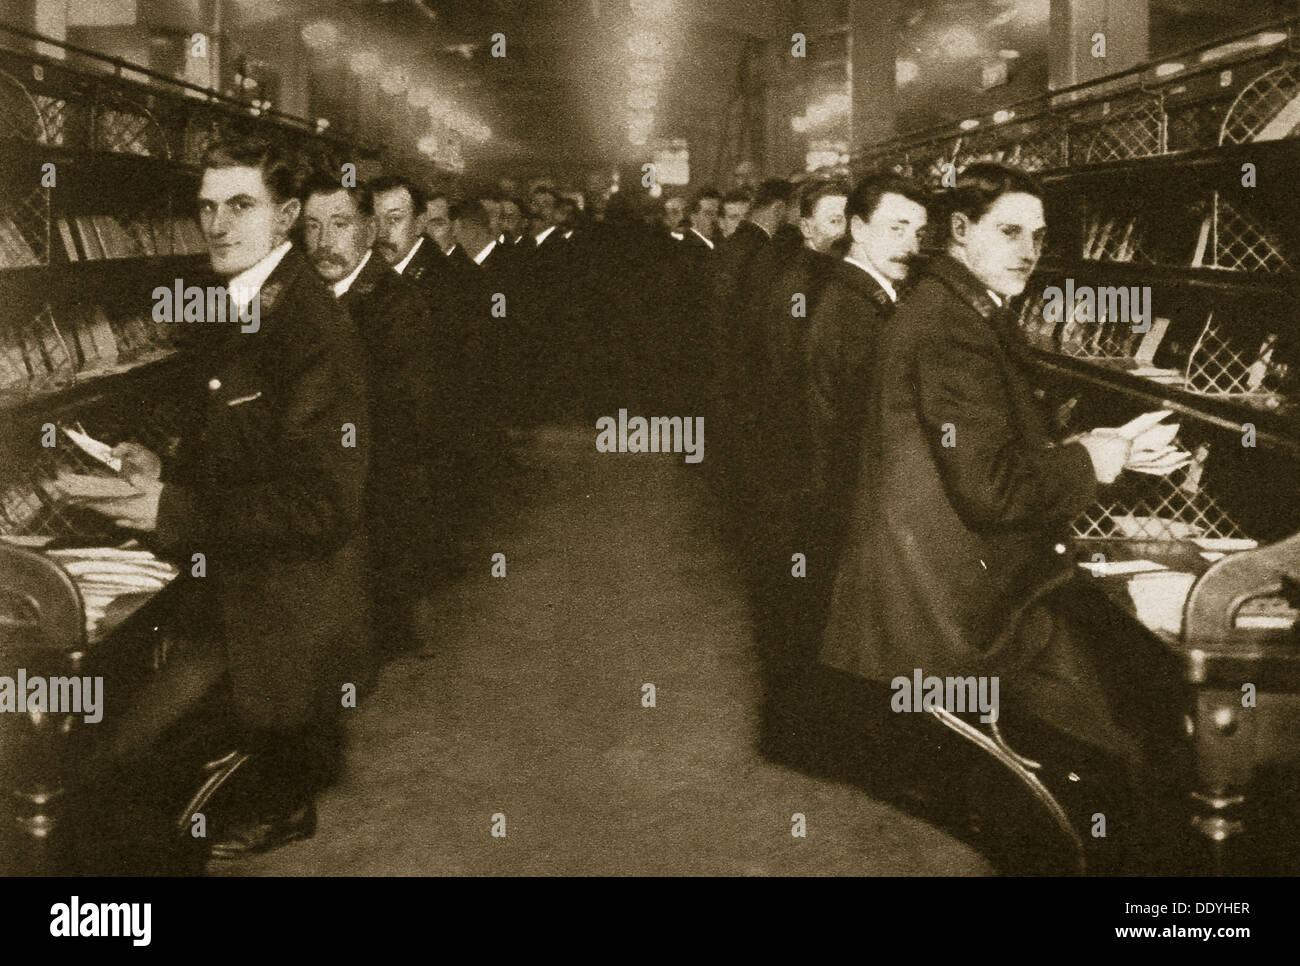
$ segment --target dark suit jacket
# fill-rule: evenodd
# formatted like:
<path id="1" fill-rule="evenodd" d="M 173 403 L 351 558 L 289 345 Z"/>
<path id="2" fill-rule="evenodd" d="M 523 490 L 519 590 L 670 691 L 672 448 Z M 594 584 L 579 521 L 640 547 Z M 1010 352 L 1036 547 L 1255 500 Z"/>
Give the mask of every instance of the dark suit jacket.
<path id="1" fill-rule="evenodd" d="M 340 300 L 353 321 L 366 353 L 370 411 L 373 434 L 370 481 L 367 501 L 371 535 L 385 559 L 413 561 L 429 546 L 433 520 L 431 512 L 430 465 L 439 456 L 429 414 L 447 406 L 438 396 L 443 389 L 431 311 L 416 282 L 397 274 L 375 253 Z"/>
<path id="2" fill-rule="evenodd" d="M 1071 564 L 1051 549 L 1068 522 L 1096 498 L 1098 487 L 1088 454 L 1081 444 L 1056 445 L 1049 436 L 1047 418 L 1025 379 L 1014 323 L 966 268 L 946 255 L 936 258 L 913 292 L 905 297 L 882 338 L 858 496 L 836 579 L 822 660 L 840 669 L 884 683 L 920 668 L 925 675 L 1005 674 L 1026 665 L 1053 635 L 1053 614 L 1038 601 L 1070 577 Z"/>
<path id="3" fill-rule="evenodd" d="M 437 285 L 445 276 L 446 260 L 432 240 L 424 237 L 416 253 L 401 274 L 409 280 L 426 285 Z"/>
<path id="4" fill-rule="evenodd" d="M 236 326 L 210 322 L 193 388 L 196 405 L 174 461 L 168 464 L 153 540 L 190 575 L 192 553 L 206 555 L 206 577 L 188 577 L 181 589 L 196 629 L 216 629 L 225 647 L 237 716 L 245 726 L 278 729 L 300 728 L 340 701 L 340 687 L 363 660 L 357 650 L 367 638 L 367 542 L 361 527 L 370 440 L 365 381 L 365 357 L 349 318 L 301 254 L 291 248 L 261 288 L 259 331 L 244 333 Z M 343 425 L 354 425 L 356 447 L 344 447 Z"/>
<path id="5" fill-rule="evenodd" d="M 747 316 L 746 292 L 750 276 L 751 263 L 769 240 L 765 231 L 749 221 L 742 221 L 734 233 L 719 246 L 715 266 L 711 336 L 713 368 L 712 393 L 712 414 L 718 428 L 713 437 L 717 442 L 716 448 L 724 473 L 739 470 L 750 435 L 752 416 L 747 400 L 755 384 L 753 341 L 756 326 L 753 319 Z"/>
<path id="6" fill-rule="evenodd" d="M 869 273 L 840 259 L 834 261 L 810 320 L 807 344 L 808 408 L 811 448 L 811 476 L 812 502 L 825 520 L 825 534 L 834 542 L 843 531 L 858 474 L 861 438 L 865 428 L 871 374 L 876 367 L 876 341 L 895 308 L 886 293 Z"/>
<path id="7" fill-rule="evenodd" d="M 806 246 L 793 254 L 764 289 L 766 299 L 754 316 L 763 327 L 760 390 L 763 404 L 758 435 L 767 450 L 763 498 L 765 513 L 776 525 L 786 524 L 797 530 L 813 498 L 812 477 L 809 472 L 813 457 L 809 408 L 808 346 L 811 321 L 837 260 Z M 793 314 L 795 293 L 805 296 L 805 310 L 801 317 Z"/>

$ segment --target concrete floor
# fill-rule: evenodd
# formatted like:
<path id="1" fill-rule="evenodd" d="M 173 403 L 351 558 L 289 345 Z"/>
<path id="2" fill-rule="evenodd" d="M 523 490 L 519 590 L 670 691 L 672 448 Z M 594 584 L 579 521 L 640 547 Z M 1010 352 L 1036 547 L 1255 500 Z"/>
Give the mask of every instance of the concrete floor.
<path id="1" fill-rule="evenodd" d="M 872 800 L 857 788 L 818 780 L 762 760 L 754 749 L 759 700 L 756 663 L 742 582 L 713 533 L 702 467 L 671 454 L 598 454 L 594 429 L 547 427 L 521 441 L 522 468 L 468 554 L 476 569 L 431 596 L 425 649 L 386 666 L 377 689 L 349 715 L 349 772 L 320 802 L 318 835 L 264 856 L 209 865 L 214 875 L 962 875 L 991 873 L 989 863 L 967 847 L 922 821 Z M 506 554 L 507 577 L 490 576 L 492 554 Z M 791 836 L 793 813 L 806 816 L 806 838 Z M 656 687 L 656 707 L 642 707 L 642 685 Z M 495 813 L 505 814 L 505 838 L 491 835 Z"/>

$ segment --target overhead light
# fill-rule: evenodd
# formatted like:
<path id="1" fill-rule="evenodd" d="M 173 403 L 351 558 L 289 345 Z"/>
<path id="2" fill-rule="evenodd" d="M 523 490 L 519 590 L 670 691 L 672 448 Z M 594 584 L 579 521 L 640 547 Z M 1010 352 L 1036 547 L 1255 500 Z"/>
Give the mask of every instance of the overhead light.
<path id="1" fill-rule="evenodd" d="M 1004 60 L 1011 60 L 1018 59 L 1021 55 L 1020 51 L 1013 49 L 1000 49 L 998 52 L 998 57 Z"/>
<path id="2" fill-rule="evenodd" d="M 972 130 L 979 127 L 980 123 L 979 119 L 966 119 L 960 123 L 959 128 L 964 131 Z"/>
<path id="3" fill-rule="evenodd" d="M 629 5 L 634 17 L 645 20 L 666 20 L 672 11 L 672 0 L 629 0 Z"/>
<path id="4" fill-rule="evenodd" d="M 658 96 L 655 90 L 640 88 L 632 91 L 628 94 L 627 101 L 628 106 L 640 111 L 647 111 L 652 110 L 657 106 Z"/>
<path id="5" fill-rule="evenodd" d="M 1179 72 L 1185 68 L 1185 64 L 1178 62 L 1169 62 L 1158 65 L 1155 69 L 1156 76 L 1161 77 L 1169 76 Z"/>
<path id="6" fill-rule="evenodd" d="M 380 82 L 381 90 L 391 95 L 397 95 L 409 86 L 409 76 L 405 68 L 396 68 L 388 71 L 384 74 Z"/>
<path id="7" fill-rule="evenodd" d="M 662 82 L 665 72 L 665 68 L 663 62 L 652 60 L 639 60 L 628 63 L 627 74 L 630 81 L 637 86 L 654 86 Z"/>
<path id="8" fill-rule="evenodd" d="M 307 46 L 314 49 L 319 49 L 333 44 L 337 40 L 338 34 L 337 28 L 333 24 L 326 21 L 316 21 L 304 26 L 300 32 L 302 39 Z"/>
<path id="9" fill-rule="evenodd" d="M 362 76 L 366 76 L 375 73 L 380 67 L 380 60 L 377 54 L 372 51 L 361 51 L 352 55 L 349 61 L 349 68 L 352 72 Z"/>
<path id="10" fill-rule="evenodd" d="M 998 124 L 1005 123 L 1016 116 L 1015 111 L 1007 109 L 996 111 L 993 117 L 993 123 Z"/>
<path id="11" fill-rule="evenodd" d="M 1256 36 L 1255 41 L 1256 45 L 1262 47 L 1274 45 L 1282 42 L 1287 39 L 1287 33 L 1279 31 L 1266 31 Z"/>
<path id="12" fill-rule="evenodd" d="M 626 50 L 635 57 L 645 59 L 654 59 L 662 57 L 666 49 L 664 40 L 658 35 L 649 31 L 637 31 L 626 42 Z"/>
<path id="13" fill-rule="evenodd" d="M 944 30 L 939 36 L 937 42 L 940 49 L 945 55 L 951 58 L 967 58 L 975 56 L 979 51 L 979 42 L 971 31 L 963 27 L 954 27 Z"/>

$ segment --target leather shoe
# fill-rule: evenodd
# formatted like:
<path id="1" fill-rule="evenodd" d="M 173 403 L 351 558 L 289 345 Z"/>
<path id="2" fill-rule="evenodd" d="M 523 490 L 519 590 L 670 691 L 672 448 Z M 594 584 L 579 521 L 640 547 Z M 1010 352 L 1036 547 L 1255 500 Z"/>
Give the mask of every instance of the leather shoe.
<path id="1" fill-rule="evenodd" d="M 250 855 L 268 852 L 293 842 L 310 838 L 316 833 L 317 817 L 314 803 L 310 802 L 291 812 L 270 818 L 255 818 L 235 824 L 222 839 L 213 845 L 211 855 L 215 859 L 235 859 Z"/>

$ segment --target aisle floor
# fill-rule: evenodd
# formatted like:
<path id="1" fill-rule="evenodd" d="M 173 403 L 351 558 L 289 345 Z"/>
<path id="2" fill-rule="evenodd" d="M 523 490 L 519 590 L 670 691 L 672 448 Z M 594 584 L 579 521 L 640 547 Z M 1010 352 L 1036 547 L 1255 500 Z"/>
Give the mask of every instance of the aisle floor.
<path id="1" fill-rule="evenodd" d="M 521 441 L 522 469 L 468 553 L 476 568 L 430 597 L 425 648 L 386 666 L 377 689 L 347 713 L 350 743 L 347 775 L 320 800 L 317 836 L 258 858 L 209 864 L 215 875 L 572 875 L 576 874 L 873 875 L 990 874 L 991 868 L 976 852 L 920 820 L 870 799 L 861 789 L 812 778 L 762 760 L 754 749 L 759 699 L 752 633 L 741 581 L 709 525 L 709 495 L 701 468 L 671 454 L 599 454 L 594 449 L 595 429 L 545 426 Z M 506 577 L 490 576 L 494 553 L 506 554 Z M 805 817 L 806 837 L 791 835 L 796 812 Z M 655 686 L 655 707 L 643 707 L 643 685 Z"/>

